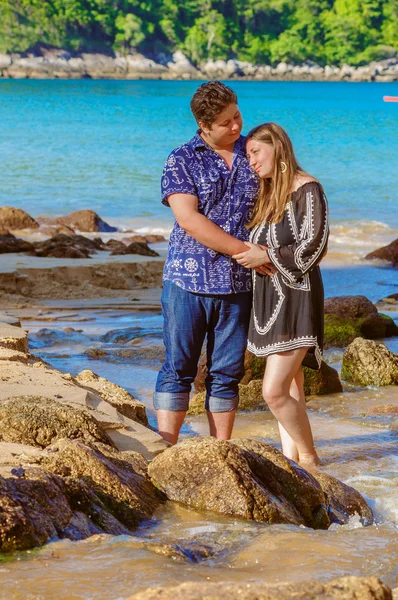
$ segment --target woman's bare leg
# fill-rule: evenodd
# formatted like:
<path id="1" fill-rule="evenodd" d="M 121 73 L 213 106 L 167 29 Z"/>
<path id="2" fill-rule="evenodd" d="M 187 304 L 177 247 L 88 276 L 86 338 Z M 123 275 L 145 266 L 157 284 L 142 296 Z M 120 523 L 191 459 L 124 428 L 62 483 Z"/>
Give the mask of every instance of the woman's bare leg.
<path id="1" fill-rule="evenodd" d="M 280 423 L 278 423 L 283 453 L 286 457 L 298 462 L 299 458 L 297 447 L 295 443 Z M 291 383 L 289 393 L 294 398 L 304 406 L 305 406 L 304 381 L 304 375 L 301 364 Z"/>
<path id="2" fill-rule="evenodd" d="M 263 384 L 263 396 L 273 414 L 293 441 L 297 449 L 299 463 L 306 467 L 319 465 L 319 459 L 315 450 L 312 433 L 305 406 L 290 394 L 291 384 L 299 369 L 307 351 L 306 347 L 290 351 L 273 354 L 267 357 L 266 367 Z"/>

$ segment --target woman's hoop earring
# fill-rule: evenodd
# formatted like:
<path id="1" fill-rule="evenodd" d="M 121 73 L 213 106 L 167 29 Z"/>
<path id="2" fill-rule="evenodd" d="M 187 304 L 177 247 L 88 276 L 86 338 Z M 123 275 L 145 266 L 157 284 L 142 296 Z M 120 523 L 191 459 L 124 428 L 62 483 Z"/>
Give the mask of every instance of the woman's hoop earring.
<path id="1" fill-rule="evenodd" d="M 281 161 L 280 163 L 281 173 L 285 173 L 287 170 L 287 164 L 285 162 Z"/>

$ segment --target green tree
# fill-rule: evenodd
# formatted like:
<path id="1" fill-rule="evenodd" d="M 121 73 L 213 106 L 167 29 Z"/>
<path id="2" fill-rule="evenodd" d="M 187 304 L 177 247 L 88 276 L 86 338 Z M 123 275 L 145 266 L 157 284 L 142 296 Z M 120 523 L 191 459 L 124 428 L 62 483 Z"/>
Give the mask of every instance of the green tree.
<path id="1" fill-rule="evenodd" d="M 184 48 L 190 58 L 196 62 L 210 58 L 215 59 L 219 58 L 223 59 L 227 58 L 228 52 L 228 46 L 226 42 L 226 24 L 223 15 L 212 9 L 207 15 L 196 19 L 194 24 L 188 31 L 184 44 Z"/>

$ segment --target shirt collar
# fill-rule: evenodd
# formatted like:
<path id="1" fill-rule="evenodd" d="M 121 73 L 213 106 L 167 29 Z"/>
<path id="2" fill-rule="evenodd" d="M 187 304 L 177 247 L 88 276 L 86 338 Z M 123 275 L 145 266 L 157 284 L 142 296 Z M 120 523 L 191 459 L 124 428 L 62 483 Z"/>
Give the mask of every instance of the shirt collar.
<path id="1" fill-rule="evenodd" d="M 192 138 L 191 143 L 193 150 L 202 149 L 208 149 L 212 150 L 212 148 L 201 138 L 200 134 L 201 130 L 198 129 L 195 136 Z M 234 154 L 246 154 L 245 143 L 246 137 L 241 135 L 235 143 L 234 148 Z"/>

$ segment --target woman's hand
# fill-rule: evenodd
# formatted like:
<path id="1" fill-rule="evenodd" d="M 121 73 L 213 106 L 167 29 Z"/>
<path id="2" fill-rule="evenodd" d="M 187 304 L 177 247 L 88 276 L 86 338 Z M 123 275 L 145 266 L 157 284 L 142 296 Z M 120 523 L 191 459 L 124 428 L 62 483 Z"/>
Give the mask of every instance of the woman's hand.
<path id="1" fill-rule="evenodd" d="M 266 272 L 271 275 L 275 270 L 269 259 L 266 247 L 248 242 L 244 243 L 249 247 L 248 251 L 232 256 L 239 264 L 247 268 L 257 269 L 261 268 L 261 272 Z"/>

